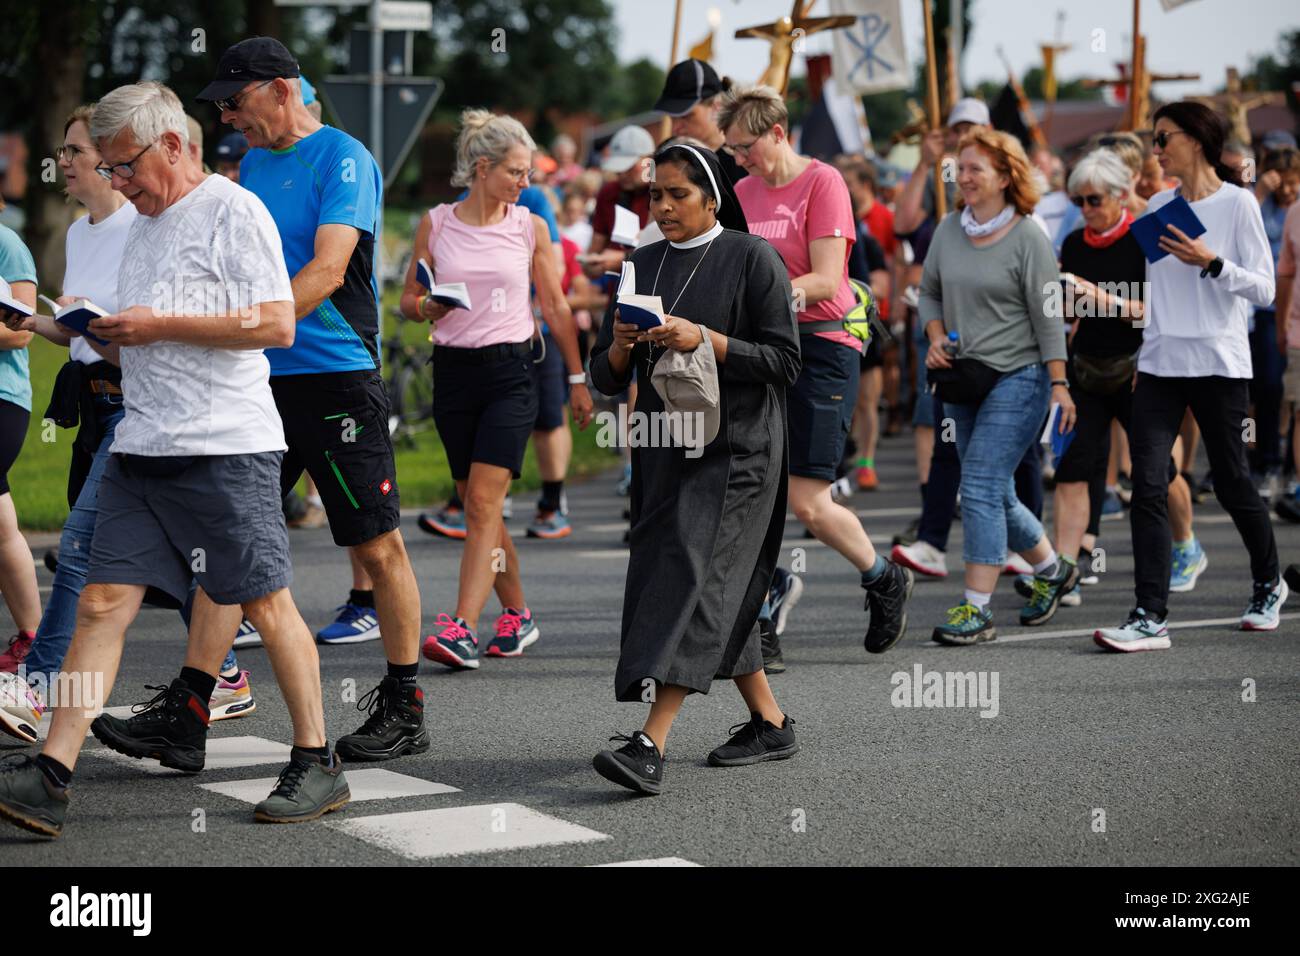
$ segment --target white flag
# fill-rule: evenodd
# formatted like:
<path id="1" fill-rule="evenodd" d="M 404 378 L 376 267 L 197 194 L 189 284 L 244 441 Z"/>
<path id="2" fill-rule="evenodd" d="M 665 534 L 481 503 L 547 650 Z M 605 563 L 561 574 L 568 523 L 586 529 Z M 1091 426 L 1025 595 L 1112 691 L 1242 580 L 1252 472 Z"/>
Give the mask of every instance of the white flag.
<path id="1" fill-rule="evenodd" d="M 1162 9 L 1167 12 L 1175 8 L 1191 1 L 1192 0 L 1161 0 Z"/>
<path id="2" fill-rule="evenodd" d="M 832 31 L 834 39 L 833 65 L 836 82 L 841 91 L 850 91 L 862 95 L 911 87 L 913 79 L 904 41 L 900 0 L 830 0 L 831 15 L 848 14 L 858 18 L 853 26 Z"/>

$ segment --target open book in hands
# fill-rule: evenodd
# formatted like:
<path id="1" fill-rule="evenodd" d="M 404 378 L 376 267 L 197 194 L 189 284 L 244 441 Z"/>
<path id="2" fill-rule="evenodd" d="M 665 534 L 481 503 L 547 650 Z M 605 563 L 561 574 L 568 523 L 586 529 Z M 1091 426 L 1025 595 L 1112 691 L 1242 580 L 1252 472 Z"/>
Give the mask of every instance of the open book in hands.
<path id="1" fill-rule="evenodd" d="M 636 283 L 635 268 L 633 262 L 624 260 L 616 298 L 620 321 L 636 325 L 640 330 L 645 331 L 664 324 L 664 314 L 661 296 L 639 295 L 635 293 Z"/>
<path id="2" fill-rule="evenodd" d="M 101 345 L 108 346 L 110 342 L 99 337 L 88 331 L 89 321 L 111 314 L 109 312 L 85 299 L 79 299 L 61 308 L 57 303 L 42 295 L 41 299 L 51 309 L 56 322 Z"/>
<path id="3" fill-rule="evenodd" d="M 436 282 L 431 268 L 425 260 L 421 259 L 416 263 L 416 277 L 420 284 L 428 291 L 430 298 L 439 303 L 451 308 L 470 309 L 471 305 L 470 295 L 464 283 L 446 283 L 440 286 Z"/>

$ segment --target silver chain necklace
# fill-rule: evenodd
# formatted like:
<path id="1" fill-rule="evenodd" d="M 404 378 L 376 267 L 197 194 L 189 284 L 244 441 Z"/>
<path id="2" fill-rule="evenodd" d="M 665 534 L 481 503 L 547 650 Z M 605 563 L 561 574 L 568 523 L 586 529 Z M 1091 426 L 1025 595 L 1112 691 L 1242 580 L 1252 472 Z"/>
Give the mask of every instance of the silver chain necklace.
<path id="1" fill-rule="evenodd" d="M 704 252 L 693 268 L 682 288 L 667 311 L 670 315 L 675 314 L 676 308 L 682 296 L 711 247 L 716 237 L 705 245 Z M 666 243 L 665 250 L 655 276 L 650 294 L 654 295 L 657 289 L 657 284 L 671 244 Z M 652 366 L 656 356 L 656 347 L 653 343 L 649 343 L 649 361 Z"/>

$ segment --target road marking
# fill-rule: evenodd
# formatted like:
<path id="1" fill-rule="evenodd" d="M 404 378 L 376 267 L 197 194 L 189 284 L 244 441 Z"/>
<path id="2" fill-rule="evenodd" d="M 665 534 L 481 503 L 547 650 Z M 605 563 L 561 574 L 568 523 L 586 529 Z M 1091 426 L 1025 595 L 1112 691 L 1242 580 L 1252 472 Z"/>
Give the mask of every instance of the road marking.
<path id="1" fill-rule="evenodd" d="M 1069 637 L 1092 637 L 1097 628 L 1087 628 L 1040 632 L 1016 633 L 1005 637 L 1001 635 L 992 643 L 996 644 Z M 1169 630 L 1174 630 L 1204 627 L 1217 627 L 1229 625 L 1239 627 L 1240 621 L 1239 617 L 1227 617 L 1174 622 L 1167 625 Z M 1281 621 L 1300 620 L 1300 613 L 1280 614 Z M 1242 631 L 1243 634 L 1264 633 L 1270 632 L 1256 632 Z"/>
<path id="2" fill-rule="evenodd" d="M 627 559 L 631 552 L 626 548 L 612 548 L 601 550 L 580 550 L 573 553 L 576 557 L 590 559 L 608 559 L 612 557 Z"/>
<path id="3" fill-rule="evenodd" d="M 678 857 L 661 858 L 599 864 L 593 866 L 598 868 L 603 867 L 697 867 L 701 865 Z"/>
<path id="4" fill-rule="evenodd" d="M 209 738 L 206 745 L 205 770 L 216 770 L 270 764 L 283 764 L 289 761 L 290 749 L 288 745 L 255 736 Z M 165 768 L 153 760 L 138 760 L 106 748 L 87 750 L 86 754 L 127 762 L 141 767 L 149 773 L 172 774 L 178 771 Z"/>
<path id="5" fill-rule="evenodd" d="M 420 860 L 573 843 L 592 842 L 609 839 L 608 835 L 549 816 L 515 803 L 501 803 L 416 811 L 362 817 L 328 822 L 330 827 L 409 859 Z"/>
<path id="6" fill-rule="evenodd" d="M 378 768 L 354 769 L 350 766 L 345 773 L 353 802 L 431 795 L 461 792 L 458 788 L 409 776 Z M 276 777 L 199 785 L 205 789 L 251 804 L 260 803 L 277 783 Z"/>

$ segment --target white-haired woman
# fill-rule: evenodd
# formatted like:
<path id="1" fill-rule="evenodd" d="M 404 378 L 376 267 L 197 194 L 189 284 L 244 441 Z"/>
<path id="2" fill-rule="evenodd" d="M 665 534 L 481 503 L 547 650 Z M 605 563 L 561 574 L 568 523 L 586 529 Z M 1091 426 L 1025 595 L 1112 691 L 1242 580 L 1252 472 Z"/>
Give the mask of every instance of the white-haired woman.
<path id="1" fill-rule="evenodd" d="M 493 589 L 503 603 L 495 634 L 485 651 L 490 656 L 517 657 L 541 635 L 524 598 L 518 558 L 502 517 L 502 507 L 511 480 L 520 476 L 525 448 L 538 414 L 531 341 L 535 328 L 530 297 L 530 282 L 567 368 L 573 418 L 585 429 L 592 415 L 592 400 L 585 383 L 572 313 L 564 296 L 548 229 L 543 220 L 515 202 L 528 181 L 535 144 L 525 128 L 515 119 L 472 108 L 462 113 L 453 185 L 469 187 L 465 200 L 432 208 L 418 228 L 401 302 L 404 316 L 433 324 L 434 416 L 460 499 L 465 503 L 467 528 L 455 615 L 439 614 L 439 632 L 424 639 L 424 656 L 458 670 L 479 667 L 478 619 Z M 471 302 L 467 308 L 451 308 L 428 297 L 417 278 L 417 262 L 426 260 L 439 284 L 464 282 Z"/>
<path id="2" fill-rule="evenodd" d="M 1057 464 L 1054 503 L 1056 549 L 1062 555 L 1078 554 L 1081 566 L 1091 558 L 1100 524 L 1112 423 L 1115 419 L 1128 431 L 1137 355 L 1142 343 L 1146 259 L 1129 229 L 1134 217 L 1128 206 L 1132 182 L 1131 168 L 1118 151 L 1103 146 L 1088 154 L 1073 167 L 1067 189 L 1085 224 L 1065 237 L 1061 253 L 1066 320 L 1072 324 L 1068 378 L 1077 413 L 1075 438 Z M 1175 574 L 1181 561 L 1191 569 L 1200 550 L 1191 534 L 1191 493 L 1171 462 L 1170 515 L 1175 527 Z M 1027 581 L 1017 582 L 1023 594 Z"/>

